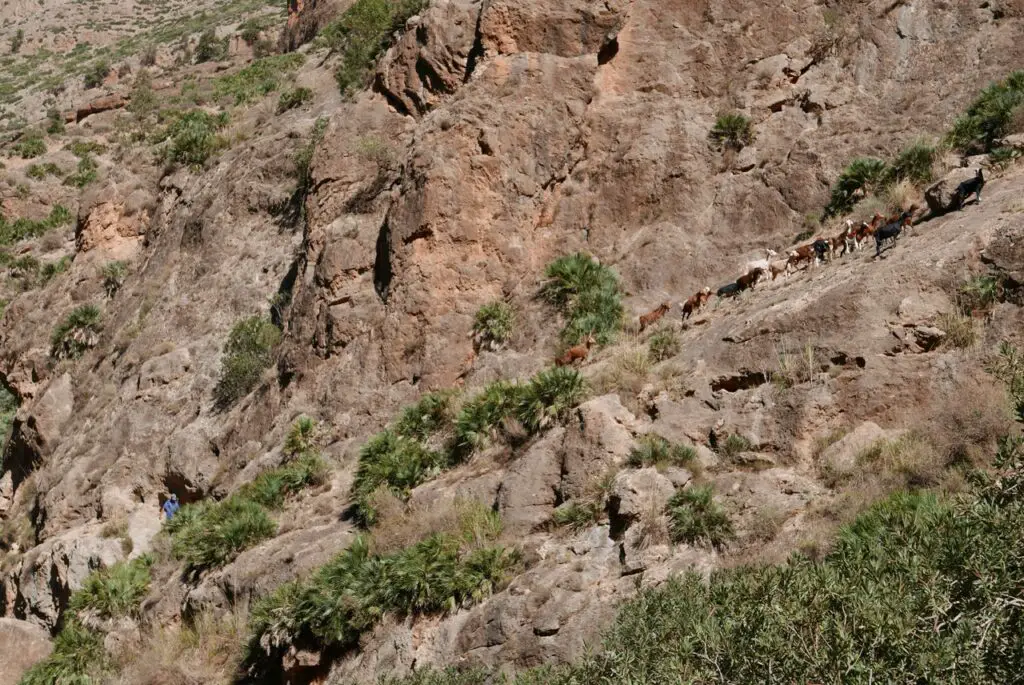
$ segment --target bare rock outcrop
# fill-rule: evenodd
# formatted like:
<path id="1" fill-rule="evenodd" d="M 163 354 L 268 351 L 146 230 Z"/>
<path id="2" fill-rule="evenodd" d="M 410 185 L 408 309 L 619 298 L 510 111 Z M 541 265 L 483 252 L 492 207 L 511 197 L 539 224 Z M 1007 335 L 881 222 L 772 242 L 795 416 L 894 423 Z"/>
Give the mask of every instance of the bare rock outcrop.
<path id="1" fill-rule="evenodd" d="M 49 655 L 52 650 L 52 645 L 49 633 L 37 625 L 11 618 L 0 617 L 0 653 L 3 657 L 0 661 L 0 685 L 17 685 L 26 670 Z"/>
<path id="2" fill-rule="evenodd" d="M 975 169 L 958 168 L 951 171 L 941 179 L 930 186 L 925 191 L 925 199 L 932 214 L 936 216 L 955 210 L 958 200 L 956 193 L 959 184 L 974 177 L 976 173 Z"/>

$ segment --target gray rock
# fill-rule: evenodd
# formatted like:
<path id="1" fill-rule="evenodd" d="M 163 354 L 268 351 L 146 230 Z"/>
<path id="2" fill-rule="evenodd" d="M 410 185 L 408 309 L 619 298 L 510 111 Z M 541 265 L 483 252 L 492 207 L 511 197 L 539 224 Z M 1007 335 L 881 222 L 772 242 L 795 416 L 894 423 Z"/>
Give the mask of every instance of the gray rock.
<path id="1" fill-rule="evenodd" d="M 52 650 L 52 644 L 48 632 L 37 625 L 11 618 L 0 618 L 0 656 L 0 685 L 17 685 L 25 671 L 35 664 L 48 656 Z"/>
<path id="2" fill-rule="evenodd" d="M 138 386 L 140 391 L 146 390 L 168 384 L 186 374 L 191 369 L 192 361 L 188 348 L 182 347 L 148 360 L 141 365 Z"/>
<path id="3" fill-rule="evenodd" d="M 595 398 L 581 405 L 578 410 L 579 421 L 573 422 L 567 430 L 563 448 L 564 457 L 561 490 L 564 497 L 570 499 L 582 496 L 592 481 L 600 477 L 612 467 L 622 465 L 634 444 L 634 434 L 642 429 L 634 415 L 622 405 L 618 395 L 613 394 Z"/>
<path id="4" fill-rule="evenodd" d="M 956 201 L 955 193 L 959 184 L 974 177 L 977 169 L 971 168 L 959 168 L 951 171 L 942 179 L 930 186 L 925 192 L 925 199 L 931 212 L 936 215 L 940 215 L 955 209 Z"/>
<path id="5" fill-rule="evenodd" d="M 527 452 L 511 466 L 498 494 L 499 507 L 506 531 L 527 532 L 549 518 L 557 500 L 557 492 L 561 477 L 561 460 L 558 451 L 565 433 L 564 428 L 557 428 L 529 448 Z"/>
<path id="6" fill-rule="evenodd" d="M 865 450 L 886 437 L 887 432 L 873 422 L 867 421 L 859 425 L 856 429 L 825 449 L 820 455 L 820 466 L 826 472 L 836 476 L 846 476 L 852 474 L 856 468 L 858 455 Z"/>
<path id="7" fill-rule="evenodd" d="M 626 470 L 618 474 L 612 487 L 611 500 L 611 507 L 617 517 L 622 517 L 632 521 L 637 520 L 648 512 L 663 509 L 675 490 L 672 481 L 652 467 L 638 470 Z"/>

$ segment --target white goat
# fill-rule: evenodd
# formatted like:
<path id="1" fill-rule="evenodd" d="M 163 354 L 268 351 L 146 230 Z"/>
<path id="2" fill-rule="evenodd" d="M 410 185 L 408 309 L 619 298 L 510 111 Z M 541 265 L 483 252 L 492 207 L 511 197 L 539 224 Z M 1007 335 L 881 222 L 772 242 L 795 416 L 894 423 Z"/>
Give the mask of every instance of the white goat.
<path id="1" fill-rule="evenodd" d="M 751 261 L 747 262 L 744 273 L 749 273 L 754 270 L 760 269 L 767 273 L 770 271 L 770 263 L 773 258 L 777 256 L 777 252 L 769 248 L 766 248 L 766 257 L 763 259 Z"/>

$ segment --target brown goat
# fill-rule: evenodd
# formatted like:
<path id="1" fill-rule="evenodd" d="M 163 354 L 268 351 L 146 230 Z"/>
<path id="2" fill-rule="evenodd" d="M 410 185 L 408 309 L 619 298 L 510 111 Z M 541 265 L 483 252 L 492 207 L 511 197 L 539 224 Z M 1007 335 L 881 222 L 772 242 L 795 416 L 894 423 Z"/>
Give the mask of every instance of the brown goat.
<path id="1" fill-rule="evenodd" d="M 557 366 L 563 366 L 572 365 L 578 360 L 582 362 L 588 356 L 590 347 L 596 342 L 592 333 L 584 339 L 583 343 L 571 347 L 561 356 L 556 358 L 555 362 Z"/>
<path id="2" fill-rule="evenodd" d="M 670 302 L 664 302 L 652 311 L 640 316 L 639 319 L 640 331 L 642 331 L 646 328 L 659 320 L 670 310 L 671 306 Z"/>
<path id="3" fill-rule="evenodd" d="M 761 277 L 764 273 L 764 269 L 756 268 L 741 276 L 737 279 L 736 283 L 740 291 L 751 289 Z"/>
<path id="4" fill-rule="evenodd" d="M 710 297 L 711 291 L 709 287 L 705 287 L 704 289 L 688 298 L 682 306 L 682 319 L 685 320 L 701 309 L 706 303 Z"/>

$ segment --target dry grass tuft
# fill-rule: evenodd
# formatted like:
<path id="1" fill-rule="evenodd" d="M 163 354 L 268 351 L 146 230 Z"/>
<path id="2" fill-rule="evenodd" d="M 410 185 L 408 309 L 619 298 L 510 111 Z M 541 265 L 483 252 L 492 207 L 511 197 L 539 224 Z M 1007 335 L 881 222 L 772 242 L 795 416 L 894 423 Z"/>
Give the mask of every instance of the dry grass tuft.
<path id="1" fill-rule="evenodd" d="M 377 507 L 378 520 L 372 529 L 373 550 L 377 554 L 388 554 L 405 549 L 434 534 L 441 533 L 457 536 L 476 546 L 483 546 L 497 538 L 501 531 L 500 517 L 484 504 L 474 499 L 439 499 L 425 505 L 406 505 L 396 496 L 385 490 L 380 490 L 374 494 L 373 506 Z"/>
<path id="2" fill-rule="evenodd" d="M 939 328 L 946 332 L 946 336 L 942 341 L 943 347 L 959 349 L 969 349 L 977 343 L 977 333 L 972 317 L 959 312 L 950 312 L 940 315 L 936 323 Z"/>
<path id="3" fill-rule="evenodd" d="M 883 198 L 888 212 L 893 213 L 909 210 L 913 205 L 921 205 L 923 201 L 921 194 L 910 179 L 904 179 L 886 188 Z"/>

